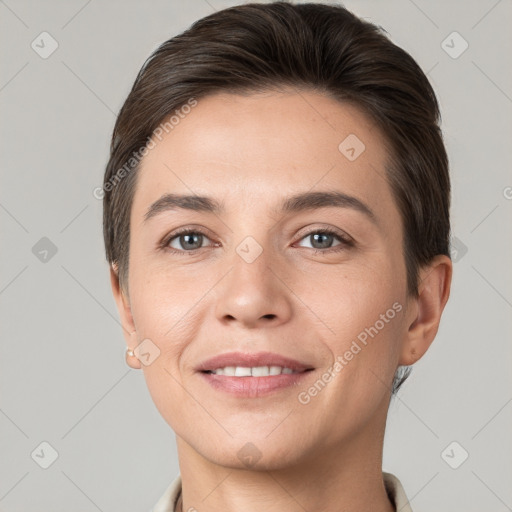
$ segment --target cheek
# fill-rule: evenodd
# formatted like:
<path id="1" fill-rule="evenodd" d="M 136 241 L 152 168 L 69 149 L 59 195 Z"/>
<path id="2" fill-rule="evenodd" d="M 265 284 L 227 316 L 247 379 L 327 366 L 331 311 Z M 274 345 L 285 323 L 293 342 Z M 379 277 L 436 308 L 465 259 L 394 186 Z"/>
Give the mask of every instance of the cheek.
<path id="1" fill-rule="evenodd" d="M 333 344 L 332 349 L 342 350 L 361 333 L 363 339 L 365 330 L 371 328 L 377 322 L 378 331 L 389 332 L 391 324 L 397 324 L 395 319 L 401 317 L 393 306 L 395 302 L 402 304 L 404 299 L 405 283 L 400 274 L 396 273 L 395 265 L 389 257 L 377 257 L 345 266 L 327 266 L 311 275 L 300 274 L 294 290 L 308 310 L 308 314 L 312 319 L 316 317 L 321 320 Z M 387 327 L 383 330 L 383 321 Z"/>
<path id="2" fill-rule="evenodd" d="M 359 267 L 347 268 L 335 273 L 318 277 L 315 286 L 304 287 L 302 297 L 305 302 L 329 328 L 323 342 L 332 359 L 332 363 L 341 362 L 342 366 L 329 393 L 335 394 L 337 398 L 331 397 L 335 403 L 343 402 L 351 396 L 367 400 L 367 404 L 386 391 L 386 385 L 392 378 L 397 365 L 400 341 L 403 336 L 403 321 L 405 298 L 405 283 L 401 278 L 394 279 L 393 261 L 388 259 L 372 264 L 367 263 Z"/>
<path id="3" fill-rule="evenodd" d="M 186 329 L 188 333 L 195 324 L 190 321 L 190 316 L 193 315 L 194 307 L 204 292 L 197 287 L 198 283 L 195 279 L 187 278 L 167 269 L 156 268 L 148 262 L 133 265 L 133 270 L 130 276 L 130 288 L 132 292 L 132 312 L 135 324 L 139 335 L 163 341 L 179 341 Z"/>
<path id="4" fill-rule="evenodd" d="M 175 431 L 180 432 L 180 419 L 183 415 L 183 404 L 188 400 L 184 389 L 184 381 L 180 366 L 185 351 L 192 340 L 198 336 L 199 322 L 194 318 L 197 313 L 194 305 L 197 301 L 197 297 L 188 286 L 178 286 L 175 279 L 171 280 L 164 275 L 138 275 L 134 273 L 133 280 L 132 313 L 137 332 L 138 342 L 148 339 L 155 345 L 158 355 L 150 365 L 141 365 L 148 390 L 156 407 L 162 416 Z"/>

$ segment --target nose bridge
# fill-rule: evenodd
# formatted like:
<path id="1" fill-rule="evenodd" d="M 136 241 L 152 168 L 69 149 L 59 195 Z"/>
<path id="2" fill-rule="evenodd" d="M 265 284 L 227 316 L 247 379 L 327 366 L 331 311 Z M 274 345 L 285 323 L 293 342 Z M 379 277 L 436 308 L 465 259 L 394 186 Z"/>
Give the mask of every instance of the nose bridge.
<path id="1" fill-rule="evenodd" d="M 233 235 L 231 251 L 233 251 L 231 263 L 234 267 L 231 273 L 240 273 L 241 278 L 246 275 L 250 278 L 261 272 L 261 280 L 266 276 L 269 271 L 269 266 L 278 264 L 279 258 L 276 252 L 278 243 L 274 238 L 274 233 L 272 229 L 273 220 L 265 216 L 263 211 L 252 208 L 251 212 L 247 209 L 245 217 L 242 213 L 232 227 Z"/>
<path id="2" fill-rule="evenodd" d="M 258 239 L 251 235 L 247 235 L 235 246 L 229 262 L 230 270 L 223 280 L 223 284 L 218 291 L 216 305 L 216 314 L 219 320 L 236 320 L 247 326 L 256 326 L 260 322 L 267 322 L 271 319 L 275 323 L 280 323 L 289 317 L 291 310 L 290 298 L 286 288 L 278 277 L 279 273 L 279 257 L 275 252 L 273 241 L 259 230 Z"/>
<path id="3" fill-rule="evenodd" d="M 255 294 L 261 294 L 261 296 L 267 296 L 267 302 L 270 301 L 275 287 L 273 283 L 275 276 L 271 269 L 276 266 L 279 258 L 275 253 L 273 249 L 271 240 L 267 237 L 258 236 L 259 242 L 254 236 L 248 235 L 239 243 L 234 247 L 234 252 L 231 261 L 232 268 L 231 275 L 233 290 L 237 288 L 237 292 L 241 297 L 244 292 L 244 287 L 249 287 L 246 291 Z"/>

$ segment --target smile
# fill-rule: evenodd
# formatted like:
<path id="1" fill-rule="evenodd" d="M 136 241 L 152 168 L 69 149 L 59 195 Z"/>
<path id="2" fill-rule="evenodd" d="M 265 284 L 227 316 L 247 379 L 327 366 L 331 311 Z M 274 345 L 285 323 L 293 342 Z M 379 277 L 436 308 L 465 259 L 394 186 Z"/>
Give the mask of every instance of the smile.
<path id="1" fill-rule="evenodd" d="M 231 377 L 261 377 L 274 376 L 284 374 L 300 373 L 289 368 L 278 366 L 258 366 L 254 367 L 229 366 L 205 372 L 208 373 L 218 375 L 223 375 Z"/>

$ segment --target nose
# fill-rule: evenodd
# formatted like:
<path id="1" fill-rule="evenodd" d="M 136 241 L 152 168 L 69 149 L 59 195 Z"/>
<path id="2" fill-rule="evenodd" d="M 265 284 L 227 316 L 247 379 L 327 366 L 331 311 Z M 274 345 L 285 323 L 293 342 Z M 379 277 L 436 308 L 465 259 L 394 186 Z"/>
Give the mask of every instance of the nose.
<path id="1" fill-rule="evenodd" d="M 244 256 L 243 249 L 234 254 L 229 270 L 217 287 L 216 316 L 219 321 L 227 325 L 238 323 L 243 328 L 274 327 L 286 322 L 290 319 L 292 312 L 292 298 L 293 294 L 285 283 L 286 278 L 283 266 L 278 264 L 278 258 L 269 250 L 264 250 L 253 260 Z"/>

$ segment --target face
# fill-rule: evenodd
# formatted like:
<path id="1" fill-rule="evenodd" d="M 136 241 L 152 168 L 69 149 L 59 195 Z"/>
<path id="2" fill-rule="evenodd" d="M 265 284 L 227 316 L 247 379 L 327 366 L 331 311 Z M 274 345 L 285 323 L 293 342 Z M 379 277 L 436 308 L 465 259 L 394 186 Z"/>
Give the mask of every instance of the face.
<path id="1" fill-rule="evenodd" d="M 226 466 L 244 467 L 253 450 L 253 464 L 277 469 L 340 447 L 361 436 L 370 438 L 384 426 L 391 385 L 410 322 L 400 215 L 385 177 L 386 150 L 379 130 L 355 107 L 335 101 L 317 92 L 287 92 L 249 95 L 215 94 L 202 100 L 153 146 L 143 159 L 132 206 L 129 264 L 129 307 L 137 340 L 132 347 L 146 340 L 147 364 L 142 366 L 149 391 L 160 413 L 180 438 L 208 461 Z M 187 200 L 170 200 L 170 196 L 194 196 Z"/>

